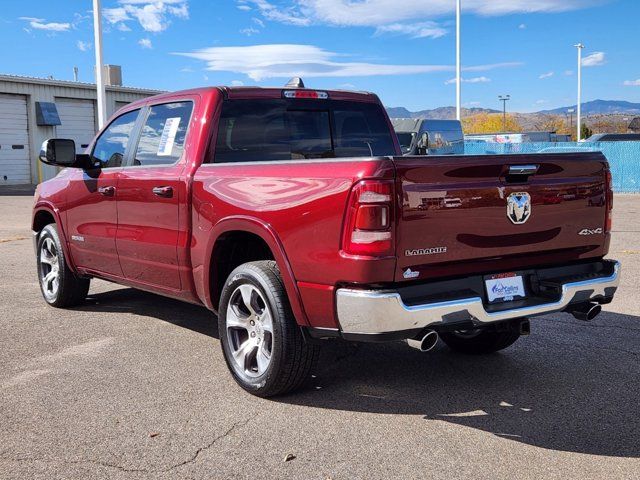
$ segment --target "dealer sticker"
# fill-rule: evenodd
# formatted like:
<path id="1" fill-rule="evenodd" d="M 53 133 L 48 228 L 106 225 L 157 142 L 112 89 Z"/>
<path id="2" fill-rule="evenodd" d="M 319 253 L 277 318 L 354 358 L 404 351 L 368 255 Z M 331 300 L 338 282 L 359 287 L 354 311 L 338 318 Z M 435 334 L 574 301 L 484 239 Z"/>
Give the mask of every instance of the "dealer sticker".
<path id="1" fill-rule="evenodd" d="M 172 152 L 176 135 L 177 133 L 181 118 L 179 117 L 174 117 L 170 118 L 167 118 L 160 139 L 158 146 L 157 155 L 160 156 L 170 156 Z"/>
<path id="2" fill-rule="evenodd" d="M 500 301 L 511 301 L 517 298 L 525 298 L 525 291 L 522 276 L 512 274 L 508 274 L 485 280 L 488 297 L 489 302 Z"/>

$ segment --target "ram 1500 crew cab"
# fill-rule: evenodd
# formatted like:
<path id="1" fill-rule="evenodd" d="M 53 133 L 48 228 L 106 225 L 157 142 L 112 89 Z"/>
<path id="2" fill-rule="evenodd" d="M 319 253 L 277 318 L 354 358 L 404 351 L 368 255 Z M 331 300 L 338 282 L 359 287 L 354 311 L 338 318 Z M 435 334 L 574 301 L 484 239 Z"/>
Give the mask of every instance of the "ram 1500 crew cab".
<path id="1" fill-rule="evenodd" d="M 310 373 L 322 338 L 339 337 L 354 341 L 406 340 L 411 346 L 428 351 L 440 337 L 453 350 L 482 354 L 506 348 L 528 330 L 530 316 L 563 312 L 588 320 L 614 297 L 621 269 L 616 261 L 606 260 L 611 232 L 612 191 L 608 163 L 601 153 L 405 157 L 379 99 L 374 94 L 289 88 L 222 88 L 199 89 L 160 95 L 128 105 L 116 113 L 83 154 L 76 155 L 74 142 L 60 138 L 44 142 L 41 161 L 66 168 L 37 189 L 32 220 L 40 285 L 45 300 L 54 307 L 69 307 L 85 299 L 91 278 L 100 278 L 204 306 L 217 314 L 222 349 L 231 373 L 242 387 L 259 396 L 278 395 L 298 387 Z"/>

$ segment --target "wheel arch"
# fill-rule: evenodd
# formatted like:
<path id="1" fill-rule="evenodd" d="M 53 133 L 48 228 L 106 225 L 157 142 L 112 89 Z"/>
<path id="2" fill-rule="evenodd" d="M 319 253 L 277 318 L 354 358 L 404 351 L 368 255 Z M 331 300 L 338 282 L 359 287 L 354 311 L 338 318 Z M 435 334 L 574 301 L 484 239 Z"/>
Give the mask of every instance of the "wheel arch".
<path id="1" fill-rule="evenodd" d="M 68 240 L 65 233 L 64 226 L 59 211 L 51 205 L 46 203 L 38 203 L 34 208 L 32 216 L 31 228 L 34 236 L 34 248 L 36 248 L 39 235 L 43 228 L 50 223 L 55 223 L 61 242 L 65 259 L 68 266 L 74 273 L 76 273 L 76 269 L 69 251 Z"/>
<path id="2" fill-rule="evenodd" d="M 258 248 L 257 255 L 237 256 L 244 263 L 248 261 L 272 259 L 276 262 L 280 271 L 290 304 L 298 324 L 303 325 L 309 325 L 305 314 L 300 295 L 291 266 L 283 247 L 277 235 L 269 225 L 257 219 L 249 217 L 231 217 L 221 221 L 212 228 L 208 240 L 202 274 L 203 282 L 201 294 L 206 306 L 217 312 L 220 293 L 228 275 L 236 266 L 234 261 L 228 262 L 222 268 L 217 260 L 230 251 L 229 248 L 238 247 L 233 242 L 239 239 L 250 242 Z M 223 274 L 228 271 L 227 276 Z"/>

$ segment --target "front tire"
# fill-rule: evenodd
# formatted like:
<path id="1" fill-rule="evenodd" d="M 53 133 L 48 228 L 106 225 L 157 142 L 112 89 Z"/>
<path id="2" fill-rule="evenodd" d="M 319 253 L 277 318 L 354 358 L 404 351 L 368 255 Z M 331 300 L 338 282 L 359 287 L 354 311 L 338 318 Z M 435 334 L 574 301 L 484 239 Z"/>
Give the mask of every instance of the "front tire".
<path id="1" fill-rule="evenodd" d="M 49 224 L 43 228 L 38 237 L 37 248 L 37 266 L 40 289 L 45 300 L 49 305 L 60 308 L 75 306 L 85 300 L 89 290 L 90 280 L 76 276 L 67 264 L 56 224 Z"/>
<path id="2" fill-rule="evenodd" d="M 440 337 L 448 347 L 455 351 L 467 354 L 490 354 L 504 349 L 510 346 L 518 340 L 521 336 L 519 326 L 521 322 L 511 322 L 499 329 L 479 329 L 449 332 L 441 332 Z"/>
<path id="3" fill-rule="evenodd" d="M 269 397 L 290 392 L 301 386 L 308 377 L 318 357 L 319 347 L 306 342 L 291 310 L 286 292 L 277 265 L 274 261 L 257 261 L 241 265 L 231 273 L 222 291 L 218 319 L 221 344 L 227 365 L 237 383 L 248 392 L 259 397 Z"/>

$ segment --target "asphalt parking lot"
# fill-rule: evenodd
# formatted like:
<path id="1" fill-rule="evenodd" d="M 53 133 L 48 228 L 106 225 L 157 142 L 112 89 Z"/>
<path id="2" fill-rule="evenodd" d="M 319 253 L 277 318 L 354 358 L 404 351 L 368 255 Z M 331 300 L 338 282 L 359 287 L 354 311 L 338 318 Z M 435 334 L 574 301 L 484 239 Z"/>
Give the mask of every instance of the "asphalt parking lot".
<path id="1" fill-rule="evenodd" d="M 615 300 L 595 321 L 586 324 L 561 313 L 532 320 L 532 333 L 502 353 L 484 357 L 469 357 L 453 353 L 441 344 L 433 353 L 421 354 L 400 343 L 358 346 L 336 343 L 326 348 L 309 389 L 274 401 L 251 397 L 234 384 L 223 362 L 214 315 L 204 309 L 100 281 L 93 281 L 87 305 L 67 311 L 47 307 L 39 293 L 29 228 L 31 197 L 0 197 L 0 264 L 4 273 L 0 293 L 0 479 L 266 478 L 340 479 L 415 478 L 477 479 L 572 478 L 640 479 L 640 199 L 640 195 L 615 196 L 614 236 L 610 256 L 623 261 L 623 282 Z"/>

